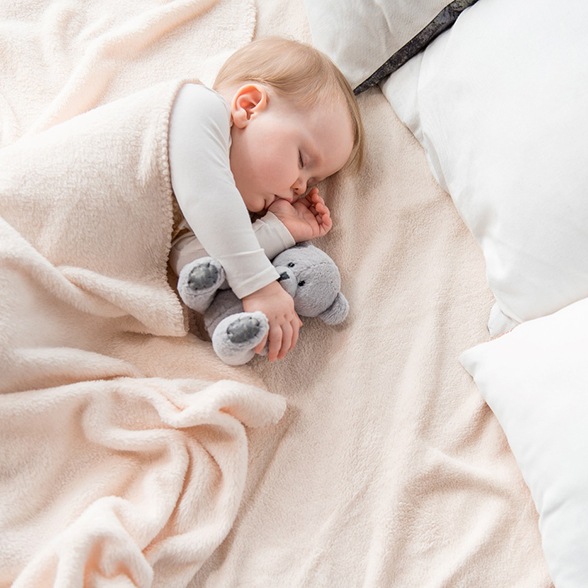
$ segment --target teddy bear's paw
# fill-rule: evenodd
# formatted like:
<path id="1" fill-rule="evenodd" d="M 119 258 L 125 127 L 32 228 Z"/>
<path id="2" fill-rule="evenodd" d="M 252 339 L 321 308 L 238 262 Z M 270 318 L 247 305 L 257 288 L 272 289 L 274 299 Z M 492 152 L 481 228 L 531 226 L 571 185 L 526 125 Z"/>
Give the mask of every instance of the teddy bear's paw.
<path id="1" fill-rule="evenodd" d="M 261 321 L 257 318 L 253 316 L 244 316 L 237 319 L 230 324 L 227 329 L 227 338 L 233 343 L 238 344 L 251 341 L 258 338 L 258 336 L 263 327 Z"/>
<path id="2" fill-rule="evenodd" d="M 187 306 L 193 310 L 202 313 L 208 308 L 214 296 L 225 280 L 225 274 L 223 269 L 219 262 L 211 258 L 207 257 L 196 260 L 187 265 L 181 270 L 178 282 L 178 291 L 182 299 Z"/>
<path id="3" fill-rule="evenodd" d="M 216 263 L 212 261 L 206 261 L 192 268 L 188 275 L 187 284 L 190 289 L 197 290 L 209 289 L 218 284 L 220 275 L 222 268 Z"/>
<path id="4" fill-rule="evenodd" d="M 213 346 L 218 356 L 226 363 L 230 365 L 243 365 L 252 359 L 255 354 L 254 349 L 263 339 L 269 330 L 269 324 L 265 315 L 259 311 L 252 313 L 240 313 L 227 317 L 220 322 L 213 333 L 212 340 Z"/>

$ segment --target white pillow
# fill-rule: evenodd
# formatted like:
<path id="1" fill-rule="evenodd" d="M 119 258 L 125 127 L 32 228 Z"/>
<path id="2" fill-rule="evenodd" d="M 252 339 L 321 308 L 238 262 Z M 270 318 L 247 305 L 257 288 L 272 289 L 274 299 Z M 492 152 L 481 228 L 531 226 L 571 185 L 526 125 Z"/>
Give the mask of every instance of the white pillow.
<path id="1" fill-rule="evenodd" d="M 426 46 L 431 40 L 453 24 L 460 12 L 477 0 L 384 0 L 304 0 L 314 45 L 328 55 L 339 67 L 358 93 L 378 83 Z"/>
<path id="2" fill-rule="evenodd" d="M 452 197 L 459 212 L 484 251 L 489 284 L 503 313 L 518 322 L 544 316 L 588 295 L 588 34 L 588 1 L 570 0 L 557 4 L 547 0 L 482 0 L 462 13 L 452 27 L 383 83 L 383 91 L 402 120 L 407 124 L 424 147 L 435 177 Z"/>
<path id="3" fill-rule="evenodd" d="M 524 323 L 506 335 L 468 350 L 461 355 L 460 362 L 473 377 L 482 395 L 495 414 L 503 429 L 536 505 L 546 561 L 556 588 L 587 588 L 588 581 L 588 298 L 549 316 Z"/>

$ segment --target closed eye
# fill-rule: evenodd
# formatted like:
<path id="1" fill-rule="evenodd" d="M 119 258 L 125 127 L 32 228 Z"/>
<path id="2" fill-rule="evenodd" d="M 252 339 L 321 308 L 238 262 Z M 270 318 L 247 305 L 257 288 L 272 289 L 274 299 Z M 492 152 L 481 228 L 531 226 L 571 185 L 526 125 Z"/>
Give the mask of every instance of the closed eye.
<path id="1" fill-rule="evenodd" d="M 302 168 L 304 167 L 304 163 L 301 151 L 299 151 L 299 167 Z"/>

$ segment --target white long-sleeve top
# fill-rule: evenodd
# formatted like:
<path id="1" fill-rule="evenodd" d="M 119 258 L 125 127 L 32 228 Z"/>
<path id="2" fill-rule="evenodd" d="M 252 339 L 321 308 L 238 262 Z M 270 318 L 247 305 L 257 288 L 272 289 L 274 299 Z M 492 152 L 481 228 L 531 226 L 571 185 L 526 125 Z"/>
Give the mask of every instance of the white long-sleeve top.
<path id="1" fill-rule="evenodd" d="M 296 243 L 284 225 L 271 212 L 252 225 L 249 213 L 237 188 L 230 167 L 229 155 L 231 143 L 230 134 L 231 125 L 229 105 L 220 94 L 200 84 L 185 84 L 179 92 L 171 114 L 169 137 L 169 153 L 172 188 L 185 221 L 184 229 L 172 243 L 170 263 L 176 274 L 192 259 L 208 255 L 218 260 L 225 270 L 229 285 L 238 297 L 242 298 L 277 279 L 279 275 L 269 260 L 278 253 Z"/>

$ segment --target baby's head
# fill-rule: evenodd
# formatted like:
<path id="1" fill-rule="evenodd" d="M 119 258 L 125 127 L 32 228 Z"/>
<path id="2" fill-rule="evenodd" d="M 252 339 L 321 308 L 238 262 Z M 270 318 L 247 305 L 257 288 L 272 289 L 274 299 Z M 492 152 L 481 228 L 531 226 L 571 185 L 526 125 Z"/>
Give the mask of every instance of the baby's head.
<path id="1" fill-rule="evenodd" d="M 306 44 L 278 37 L 268 37 L 250 43 L 237 51 L 227 60 L 218 73 L 214 86 L 231 104 L 232 126 L 231 168 L 249 211 L 258 212 L 266 208 L 276 197 L 291 200 L 304 194 L 309 187 L 344 168 L 358 168 L 361 162 L 363 149 L 363 130 L 358 107 L 351 87 L 342 74 L 326 55 Z"/>

